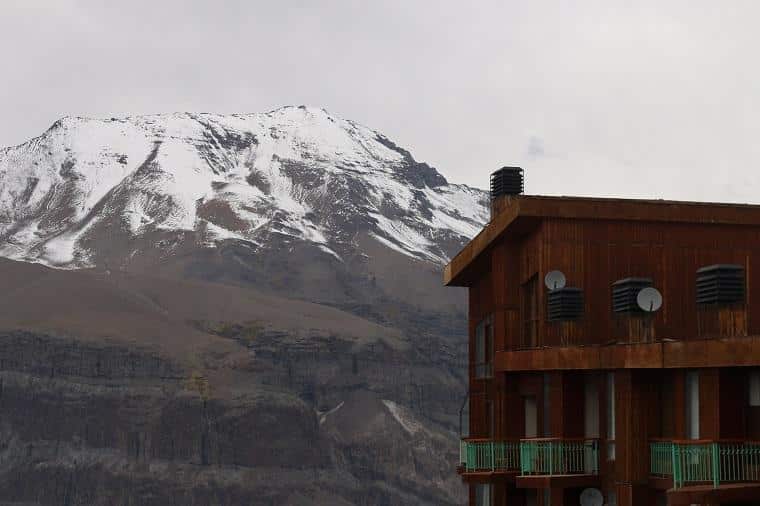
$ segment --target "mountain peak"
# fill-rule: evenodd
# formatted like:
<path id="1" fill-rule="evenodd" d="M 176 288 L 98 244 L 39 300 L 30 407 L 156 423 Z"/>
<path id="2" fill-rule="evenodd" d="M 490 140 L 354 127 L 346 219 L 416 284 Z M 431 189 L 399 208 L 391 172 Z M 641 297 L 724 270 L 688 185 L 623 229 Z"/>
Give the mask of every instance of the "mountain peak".
<path id="1" fill-rule="evenodd" d="M 55 122 L 44 134 L 21 145 L 0 151 L 0 256 L 70 268 L 98 265 L 107 257 L 124 263 L 150 251 L 187 248 L 216 248 L 231 241 L 256 249 L 287 248 L 297 243 L 311 246 L 336 262 L 356 253 L 358 237 L 367 237 L 384 247 L 426 262 L 441 264 L 488 219 L 484 192 L 450 183 L 435 169 L 415 159 L 379 132 L 316 107 L 288 106 L 265 113 L 238 114 L 176 113 L 98 119 L 67 116 Z"/>

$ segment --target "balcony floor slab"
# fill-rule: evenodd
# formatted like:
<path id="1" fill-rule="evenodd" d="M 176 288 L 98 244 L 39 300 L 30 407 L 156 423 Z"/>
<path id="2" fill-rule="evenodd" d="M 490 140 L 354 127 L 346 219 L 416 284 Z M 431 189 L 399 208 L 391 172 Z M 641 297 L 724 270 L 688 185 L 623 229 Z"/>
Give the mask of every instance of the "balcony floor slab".
<path id="1" fill-rule="evenodd" d="M 485 483 L 497 481 L 504 481 L 508 483 L 514 483 L 517 476 L 518 476 L 519 472 L 515 470 L 487 471 L 467 471 L 463 470 L 459 473 L 461 476 L 464 483 Z"/>
<path id="2" fill-rule="evenodd" d="M 673 488 L 673 481 L 672 477 L 656 476 L 650 476 L 649 481 L 649 486 L 654 489 L 661 490 L 668 490 Z"/>
<path id="3" fill-rule="evenodd" d="M 515 480 L 516 487 L 521 488 L 539 489 L 542 488 L 570 488 L 600 486 L 600 475 L 590 474 L 569 474 L 567 475 L 543 475 L 517 476 Z"/>
<path id="4" fill-rule="evenodd" d="M 742 483 L 724 484 L 714 489 L 712 485 L 702 485 L 688 486 L 677 489 L 672 489 L 667 492 L 668 502 L 668 506 L 688 506 L 692 504 L 717 504 L 752 501 L 751 504 L 760 504 L 760 482 L 754 482 L 752 483 Z"/>

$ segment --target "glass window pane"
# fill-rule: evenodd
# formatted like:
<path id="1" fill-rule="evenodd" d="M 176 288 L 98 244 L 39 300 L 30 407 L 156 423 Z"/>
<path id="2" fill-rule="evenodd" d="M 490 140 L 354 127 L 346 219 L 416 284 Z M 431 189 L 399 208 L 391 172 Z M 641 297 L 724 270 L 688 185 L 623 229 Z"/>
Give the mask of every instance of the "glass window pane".
<path id="1" fill-rule="evenodd" d="M 491 484 L 476 484 L 475 487 L 475 504 L 478 506 L 491 506 Z"/>
<path id="2" fill-rule="evenodd" d="M 760 370 L 755 370 L 750 372 L 749 403 L 750 407 L 760 407 Z"/>
<path id="3" fill-rule="evenodd" d="M 543 437 L 551 437 L 551 395 L 550 382 L 551 378 L 550 374 L 546 373 L 543 376 Z"/>
<path id="4" fill-rule="evenodd" d="M 476 352 L 476 363 L 480 364 L 484 362 L 485 360 L 484 331 L 483 322 L 480 322 L 476 328 L 476 338 L 475 342 Z"/>
<path id="5" fill-rule="evenodd" d="M 686 422 L 687 439 L 699 439 L 700 430 L 699 423 L 699 375 L 698 371 L 687 371 L 685 381 L 685 402 L 686 412 L 685 414 Z"/>
<path id="6" fill-rule="evenodd" d="M 615 373 L 610 371 L 607 375 L 607 455 L 607 459 L 611 461 L 615 460 L 616 456 L 615 440 L 616 436 L 616 411 L 615 398 L 616 394 L 615 389 Z"/>

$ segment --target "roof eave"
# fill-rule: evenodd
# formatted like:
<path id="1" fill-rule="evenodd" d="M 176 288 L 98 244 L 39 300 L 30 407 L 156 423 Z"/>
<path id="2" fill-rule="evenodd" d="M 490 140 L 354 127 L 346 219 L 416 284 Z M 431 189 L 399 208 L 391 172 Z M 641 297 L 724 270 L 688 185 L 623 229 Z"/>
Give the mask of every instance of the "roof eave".
<path id="1" fill-rule="evenodd" d="M 756 205 L 654 200 L 569 197 L 522 196 L 511 197 L 503 201 L 500 212 L 456 255 L 444 269 L 443 281 L 446 286 L 469 286 L 468 274 L 474 261 L 492 245 L 494 241 L 517 223 L 525 221 L 530 216 L 536 222 L 548 217 L 588 220 L 605 220 L 671 222 L 701 224 L 753 226 L 760 227 L 760 206 Z"/>

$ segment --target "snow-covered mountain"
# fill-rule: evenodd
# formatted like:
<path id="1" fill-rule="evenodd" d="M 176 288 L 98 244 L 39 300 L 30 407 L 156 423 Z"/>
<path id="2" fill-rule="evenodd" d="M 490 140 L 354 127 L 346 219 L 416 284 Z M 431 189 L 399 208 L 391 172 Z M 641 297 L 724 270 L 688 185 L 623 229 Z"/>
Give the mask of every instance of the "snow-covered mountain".
<path id="1" fill-rule="evenodd" d="M 117 262 L 125 262 L 149 248 L 161 249 L 165 255 L 182 246 L 214 247 L 232 240 L 255 250 L 307 243 L 338 262 L 357 251 L 357 238 L 372 238 L 384 246 L 425 262 L 440 265 L 487 221 L 486 192 L 465 186 L 450 184 L 432 167 L 415 161 L 410 154 L 374 130 L 334 116 L 319 108 L 284 107 L 268 113 L 235 115 L 195 114 L 185 113 L 100 119 L 65 117 L 40 136 L 21 145 L 0 150 L 0 256 L 65 268 L 85 267 L 98 264 L 105 249 L 121 246 Z"/>
<path id="2" fill-rule="evenodd" d="M 452 467 L 456 460 L 459 408 L 467 386 L 465 293 L 441 287 L 440 268 L 488 219 L 486 192 L 446 182 L 445 178 L 376 131 L 312 108 L 286 107 L 269 113 L 244 115 L 178 114 L 106 119 L 63 118 L 37 139 L 0 151 L 0 255 L 20 262 L 0 259 L 0 364 L 0 383 L 3 393 L 0 496 L 15 503 L 76 504 L 325 504 L 461 505 L 466 493 Z M 55 413 L 57 432 L 53 437 L 44 422 L 50 413 Z"/>

